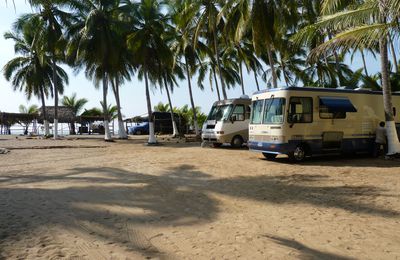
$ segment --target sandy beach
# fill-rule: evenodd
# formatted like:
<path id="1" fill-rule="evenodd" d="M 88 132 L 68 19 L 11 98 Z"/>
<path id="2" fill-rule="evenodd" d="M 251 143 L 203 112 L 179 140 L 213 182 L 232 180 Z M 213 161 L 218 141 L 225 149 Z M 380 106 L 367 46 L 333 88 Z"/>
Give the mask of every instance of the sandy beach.
<path id="1" fill-rule="evenodd" d="M 106 143 L 99 138 L 52 140 L 0 137 L 0 146 L 11 150 L 9 154 L 0 155 L 0 259 L 254 259 L 400 259 L 400 162 L 364 157 L 345 158 L 341 157 L 312 159 L 300 165 L 293 165 L 283 158 L 273 162 L 264 160 L 262 155 L 245 150 L 201 148 L 200 144 L 161 140 L 161 146 L 151 147 L 143 145 L 145 139 L 140 138 Z"/>

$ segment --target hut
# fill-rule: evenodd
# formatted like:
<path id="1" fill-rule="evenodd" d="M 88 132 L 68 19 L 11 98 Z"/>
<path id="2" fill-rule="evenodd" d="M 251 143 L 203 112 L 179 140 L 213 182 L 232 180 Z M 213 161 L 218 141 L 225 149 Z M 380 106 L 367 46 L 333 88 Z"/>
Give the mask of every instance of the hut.
<path id="1" fill-rule="evenodd" d="M 61 123 L 72 123 L 76 121 L 76 118 L 73 109 L 69 107 L 63 106 L 58 106 L 58 122 Z M 53 106 L 47 106 L 45 107 L 47 119 L 50 123 L 54 121 L 55 113 L 55 107 Z M 39 110 L 39 123 L 43 123 L 44 118 L 43 115 L 43 110 L 41 107 Z"/>
<path id="2" fill-rule="evenodd" d="M 0 134 L 11 134 L 11 126 L 15 125 L 16 124 L 30 124 L 31 122 L 35 122 L 38 119 L 39 115 L 37 114 L 14 113 L 1 112 L 0 113 Z"/>

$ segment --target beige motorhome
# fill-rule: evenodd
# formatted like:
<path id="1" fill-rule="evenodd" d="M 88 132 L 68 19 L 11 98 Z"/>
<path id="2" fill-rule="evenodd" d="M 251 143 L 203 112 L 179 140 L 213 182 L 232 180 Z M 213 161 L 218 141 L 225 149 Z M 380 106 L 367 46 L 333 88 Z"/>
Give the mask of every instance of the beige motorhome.
<path id="1" fill-rule="evenodd" d="M 202 140 L 205 142 L 211 142 L 214 147 L 218 147 L 225 143 L 229 143 L 234 147 L 238 148 L 248 141 L 248 130 L 250 115 L 250 109 L 251 99 L 246 96 L 240 97 L 242 98 L 218 101 L 214 103 L 206 121 L 203 126 L 202 133 Z"/>
<path id="2" fill-rule="evenodd" d="M 376 129 L 380 121 L 385 121 L 382 92 L 378 92 L 366 90 L 354 90 L 294 87 L 279 89 L 273 89 L 257 92 L 252 96 L 252 113 L 249 128 L 249 138 L 248 145 L 250 150 L 263 153 L 265 157 L 270 159 L 274 158 L 279 154 L 286 154 L 298 161 L 303 160 L 306 156 L 336 153 L 370 153 L 373 149 Z M 400 126 L 400 94 L 393 93 L 393 107 L 397 131 Z"/>

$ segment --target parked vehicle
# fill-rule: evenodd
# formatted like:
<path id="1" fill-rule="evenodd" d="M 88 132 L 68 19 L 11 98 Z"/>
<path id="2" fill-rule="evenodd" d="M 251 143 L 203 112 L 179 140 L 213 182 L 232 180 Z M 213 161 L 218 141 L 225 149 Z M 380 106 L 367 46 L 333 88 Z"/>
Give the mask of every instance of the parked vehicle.
<path id="1" fill-rule="evenodd" d="M 160 134 L 173 134 L 173 127 L 171 119 L 171 114 L 168 112 L 153 112 L 154 124 L 155 129 L 155 133 Z M 148 117 L 137 117 L 130 119 L 125 120 L 125 122 L 131 124 L 130 126 L 127 126 L 128 134 L 135 135 L 142 135 L 149 134 L 149 130 Z M 175 113 L 174 112 L 174 116 L 180 133 L 183 134 L 186 132 L 186 123 L 183 117 Z"/>
<path id="2" fill-rule="evenodd" d="M 212 142 L 214 147 L 218 147 L 225 143 L 231 144 L 231 146 L 238 148 L 248 141 L 248 128 L 250 116 L 250 109 L 251 99 L 247 96 L 242 96 L 241 98 L 218 101 L 214 103 L 206 121 L 203 126 L 202 131 L 202 140 L 205 142 Z"/>
<path id="3" fill-rule="evenodd" d="M 384 113 L 382 93 L 368 90 L 356 90 L 289 87 L 281 89 L 272 89 L 256 92 L 252 98 L 252 112 L 249 129 L 249 140 L 248 145 L 250 150 L 263 153 L 266 158 L 273 159 L 279 154 L 285 154 L 295 161 L 303 161 L 307 156 L 340 153 L 372 153 L 375 139 L 375 131 L 379 123 L 385 119 Z M 400 108 L 400 93 L 393 93 L 393 107 L 395 114 Z M 396 115 L 396 125 L 400 128 L 400 117 Z"/>
<path id="4" fill-rule="evenodd" d="M 148 134 L 149 132 L 149 123 L 147 122 L 144 122 L 140 123 L 135 123 L 137 124 L 129 127 L 128 128 L 128 134 L 133 135 L 141 135 Z"/>

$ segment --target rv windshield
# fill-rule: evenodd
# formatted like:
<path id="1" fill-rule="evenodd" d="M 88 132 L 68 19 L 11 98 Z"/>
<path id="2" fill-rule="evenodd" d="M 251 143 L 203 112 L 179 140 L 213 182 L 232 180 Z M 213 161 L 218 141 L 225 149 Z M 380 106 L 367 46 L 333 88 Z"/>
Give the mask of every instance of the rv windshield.
<path id="1" fill-rule="evenodd" d="M 210 113 L 208 117 L 208 120 L 212 120 L 219 121 L 228 120 L 229 118 L 229 116 L 233 106 L 231 105 L 223 105 L 219 106 L 213 106 Z"/>

